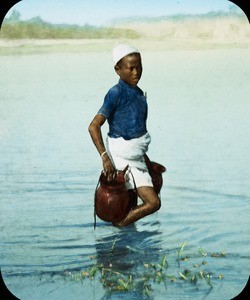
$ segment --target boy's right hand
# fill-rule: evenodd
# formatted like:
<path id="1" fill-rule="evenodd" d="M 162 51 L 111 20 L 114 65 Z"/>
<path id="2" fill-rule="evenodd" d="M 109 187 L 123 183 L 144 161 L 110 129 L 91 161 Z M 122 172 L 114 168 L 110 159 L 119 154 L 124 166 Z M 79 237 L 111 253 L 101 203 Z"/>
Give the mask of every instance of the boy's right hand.
<path id="1" fill-rule="evenodd" d="M 116 174 L 116 170 L 113 165 L 108 155 L 109 154 L 105 154 L 102 158 L 103 162 L 103 167 L 104 173 L 107 177 L 108 182 L 110 182 L 115 178 Z"/>

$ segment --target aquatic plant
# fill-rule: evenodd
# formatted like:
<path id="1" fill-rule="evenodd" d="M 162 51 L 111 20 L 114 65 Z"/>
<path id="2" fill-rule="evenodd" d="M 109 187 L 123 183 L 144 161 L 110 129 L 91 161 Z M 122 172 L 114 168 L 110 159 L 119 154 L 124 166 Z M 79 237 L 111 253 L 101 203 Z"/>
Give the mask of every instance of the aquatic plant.
<path id="1" fill-rule="evenodd" d="M 179 260 L 180 256 L 184 249 L 187 243 L 185 240 L 184 244 L 183 242 L 177 253 L 177 260 Z"/>
<path id="2" fill-rule="evenodd" d="M 191 256 L 186 255 L 182 255 L 187 244 L 187 242 L 183 242 L 177 252 L 177 257 L 178 265 L 175 274 L 168 273 L 169 266 L 173 271 L 173 266 L 170 265 L 166 253 L 162 256 L 159 262 L 152 262 L 154 263 L 147 262 L 137 267 L 137 272 L 132 274 L 125 271 L 115 270 L 111 263 L 109 267 L 107 267 L 102 264 L 94 264 L 86 270 L 82 270 L 78 272 L 70 272 L 66 271 L 65 274 L 75 281 L 91 280 L 95 278 L 99 279 L 103 287 L 110 292 L 118 292 L 141 291 L 145 297 L 150 297 L 153 290 L 153 286 L 163 284 L 167 288 L 168 283 L 179 283 L 182 281 L 196 285 L 204 280 L 211 290 L 213 287 L 211 280 L 216 279 L 222 280 L 225 276 L 223 274 L 215 275 L 209 270 L 202 269 L 208 264 L 205 260 L 193 262 L 193 258 L 200 259 L 201 257 L 218 258 L 227 256 L 224 252 L 218 253 L 213 253 L 209 255 L 203 249 L 199 248 L 197 253 Z M 192 263 L 192 266 L 187 266 L 187 263 Z M 116 240 L 111 247 L 114 248 Z M 91 260 L 95 257 L 91 256 Z"/>

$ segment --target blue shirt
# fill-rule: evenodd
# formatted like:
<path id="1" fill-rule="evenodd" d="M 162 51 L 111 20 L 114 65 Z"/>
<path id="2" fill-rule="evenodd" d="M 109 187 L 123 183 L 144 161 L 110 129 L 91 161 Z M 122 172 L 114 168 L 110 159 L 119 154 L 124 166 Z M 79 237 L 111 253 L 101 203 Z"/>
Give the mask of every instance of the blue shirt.
<path id="1" fill-rule="evenodd" d="M 142 90 L 136 86 L 132 86 L 126 83 L 120 79 L 117 85 L 114 86 L 109 90 L 104 99 L 104 103 L 97 113 L 104 116 L 108 120 L 109 126 L 109 131 L 108 135 L 113 138 L 123 137 L 126 141 L 127 140 L 140 137 L 146 133 L 147 133 L 146 123 L 147 117 L 147 105 L 146 98 L 143 94 Z"/>

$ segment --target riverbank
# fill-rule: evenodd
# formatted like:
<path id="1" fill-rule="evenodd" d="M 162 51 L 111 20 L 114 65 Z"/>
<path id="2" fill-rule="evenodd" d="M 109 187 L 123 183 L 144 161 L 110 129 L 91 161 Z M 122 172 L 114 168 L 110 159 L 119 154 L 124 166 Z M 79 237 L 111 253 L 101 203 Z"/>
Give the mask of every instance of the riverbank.
<path id="1" fill-rule="evenodd" d="M 17 55 L 50 53 L 63 52 L 98 52 L 109 51 L 118 40 L 110 39 L 18 39 L 14 40 L 4 39 L 0 39 L 0 55 Z M 162 40 L 156 39 L 128 39 L 122 40 L 136 46 L 139 45 L 142 51 L 154 51 L 177 50 L 187 50 L 218 49 L 243 49 L 250 48 L 250 39 L 244 39 L 236 41 L 214 40 L 204 41 L 196 39 L 166 39 Z"/>
<path id="2" fill-rule="evenodd" d="M 0 55 L 25 54 L 34 54 L 54 52 L 89 52 L 110 51 L 114 44 L 120 41 L 124 41 L 139 47 L 143 51 L 185 50 L 202 49 L 225 49 L 230 48 L 243 49 L 250 48 L 250 28 L 248 20 L 244 14 L 211 12 L 203 15 L 178 15 L 153 18 L 136 18 L 120 19 L 107 27 L 100 27 L 64 25 L 49 24 L 40 19 L 40 18 L 24 22 L 19 20 L 15 23 L 8 19 L 4 22 L 0 32 Z"/>

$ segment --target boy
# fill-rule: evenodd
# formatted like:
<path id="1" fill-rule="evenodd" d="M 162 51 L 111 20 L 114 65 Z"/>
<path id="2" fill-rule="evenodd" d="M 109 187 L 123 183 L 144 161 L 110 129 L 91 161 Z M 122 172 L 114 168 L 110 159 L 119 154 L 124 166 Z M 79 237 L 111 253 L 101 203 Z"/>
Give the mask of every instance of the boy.
<path id="1" fill-rule="evenodd" d="M 142 66 L 140 53 L 137 49 L 129 45 L 123 44 L 119 44 L 113 50 L 114 69 L 120 78 L 118 84 L 111 88 L 105 97 L 103 104 L 89 126 L 89 132 L 96 147 L 102 159 L 103 165 L 103 169 L 109 181 L 113 179 L 117 170 L 122 170 L 129 165 L 135 180 L 138 196 L 142 199 L 142 204 L 138 205 L 130 211 L 126 217 L 122 220 L 113 224 L 116 226 L 125 226 L 138 220 L 158 210 L 161 205 L 160 200 L 153 187 L 152 181 L 145 162 L 145 157 L 150 141 L 150 136 L 146 129 L 147 111 L 147 103 L 142 91 L 137 85 L 142 75 Z M 105 148 L 100 127 L 108 120 L 109 126 L 109 131 L 107 139 L 107 148 Z M 127 189 L 133 187 L 131 174 L 126 185 Z"/>

